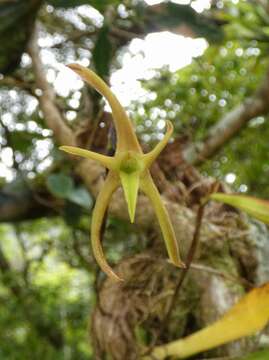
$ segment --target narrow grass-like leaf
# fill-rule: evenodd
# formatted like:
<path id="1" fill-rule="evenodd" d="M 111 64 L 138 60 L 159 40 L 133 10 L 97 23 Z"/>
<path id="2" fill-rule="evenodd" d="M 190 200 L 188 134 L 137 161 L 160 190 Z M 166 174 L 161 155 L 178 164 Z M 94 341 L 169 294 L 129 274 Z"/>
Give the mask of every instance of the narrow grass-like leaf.
<path id="1" fill-rule="evenodd" d="M 230 205 L 244 211 L 255 218 L 269 225 L 269 201 L 260 199 L 254 197 L 237 194 L 212 193 L 210 196 L 211 199 Z"/>
<path id="2" fill-rule="evenodd" d="M 269 349 L 265 350 L 263 350 L 249 354 L 243 357 L 237 358 L 234 360 L 268 360 L 269 358 Z"/>
<path id="3" fill-rule="evenodd" d="M 245 296 L 224 315 L 220 320 L 185 338 L 155 348 L 152 353 L 152 359 L 161 360 L 169 356 L 174 356 L 178 358 L 185 358 L 191 356 L 200 352 L 208 350 L 218 346 L 238 339 L 242 337 L 251 335 L 265 327 L 269 320 L 269 283 L 264 285 L 251 291 Z M 142 360 L 147 360 L 150 358 L 146 357 Z"/>

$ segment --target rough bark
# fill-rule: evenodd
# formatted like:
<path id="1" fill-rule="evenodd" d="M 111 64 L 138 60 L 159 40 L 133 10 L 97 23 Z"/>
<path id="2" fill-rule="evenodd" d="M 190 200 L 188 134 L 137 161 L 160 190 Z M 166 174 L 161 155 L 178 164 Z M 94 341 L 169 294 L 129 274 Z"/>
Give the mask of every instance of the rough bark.
<path id="1" fill-rule="evenodd" d="M 212 204 L 203 222 L 200 247 L 194 263 L 200 265 L 192 269 L 176 301 L 170 320 L 162 326 L 171 305 L 175 289 L 181 270 L 176 269 L 164 260 L 166 256 L 159 238 L 155 238 L 155 245 L 145 252 L 123 260 L 116 267 L 117 271 L 125 280 L 125 284 L 116 284 L 109 279 L 105 280 L 99 292 L 98 302 L 92 318 L 92 331 L 91 335 L 94 339 L 96 354 L 96 359 L 103 359 L 104 354 L 109 354 L 112 359 L 120 360 L 127 359 L 139 359 L 139 353 L 143 352 L 145 343 L 147 338 L 153 339 L 163 326 L 158 342 L 164 343 L 186 335 L 215 321 L 237 301 L 249 287 L 250 282 L 254 283 L 257 278 L 259 265 L 254 251 L 256 239 L 260 232 L 256 229 L 255 239 L 252 225 L 250 226 L 248 220 L 240 215 L 223 207 L 218 209 Z M 172 213 L 174 217 L 177 233 L 180 233 L 182 247 L 185 252 L 191 240 L 194 229 L 195 216 L 192 210 L 175 205 Z M 216 351 L 209 353 L 213 356 L 233 356 L 240 355 L 254 348 L 255 340 L 243 339 L 220 348 Z M 268 232 L 263 236 L 263 241 L 268 241 Z M 217 221 L 221 216 L 223 221 Z M 240 237 L 240 247 L 238 247 Z M 267 252 L 269 247 L 267 243 Z"/>

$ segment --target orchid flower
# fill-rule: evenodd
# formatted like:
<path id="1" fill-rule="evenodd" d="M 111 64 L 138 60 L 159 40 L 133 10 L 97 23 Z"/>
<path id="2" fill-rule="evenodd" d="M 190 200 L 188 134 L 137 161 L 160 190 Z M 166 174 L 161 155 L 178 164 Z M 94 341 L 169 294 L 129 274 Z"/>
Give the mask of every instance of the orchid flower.
<path id="1" fill-rule="evenodd" d="M 97 90 L 100 94 L 104 96 L 110 105 L 117 136 L 117 141 L 115 154 L 113 157 L 104 155 L 76 147 L 68 146 L 61 146 L 60 149 L 68 153 L 97 161 L 109 170 L 103 186 L 98 195 L 96 201 L 92 216 L 91 233 L 91 240 L 93 252 L 96 260 L 103 271 L 109 276 L 115 280 L 123 280 L 113 270 L 108 263 L 104 255 L 101 244 L 101 229 L 106 211 L 113 192 L 121 185 L 122 185 L 131 223 L 134 223 L 137 198 L 139 188 L 148 196 L 155 210 L 162 232 L 170 259 L 173 264 L 179 267 L 184 267 L 179 255 L 178 243 L 167 211 L 163 203 L 160 195 L 153 181 L 149 171 L 150 166 L 164 148 L 168 142 L 173 130 L 171 122 L 167 121 L 167 130 L 163 139 L 153 150 L 146 154 L 143 153 L 131 123 L 125 111 L 115 96 L 103 80 L 90 70 L 77 64 L 66 65 L 79 75 L 85 81 Z"/>

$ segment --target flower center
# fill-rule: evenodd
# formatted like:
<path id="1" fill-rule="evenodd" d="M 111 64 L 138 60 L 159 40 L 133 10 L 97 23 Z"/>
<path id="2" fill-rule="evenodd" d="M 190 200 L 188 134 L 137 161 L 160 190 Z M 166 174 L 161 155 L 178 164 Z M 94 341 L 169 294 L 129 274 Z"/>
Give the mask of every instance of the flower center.
<path id="1" fill-rule="evenodd" d="M 124 172 L 128 174 L 142 170 L 142 165 L 141 160 L 137 158 L 137 154 L 133 154 L 132 152 L 128 152 L 121 161 L 120 167 L 120 171 Z"/>

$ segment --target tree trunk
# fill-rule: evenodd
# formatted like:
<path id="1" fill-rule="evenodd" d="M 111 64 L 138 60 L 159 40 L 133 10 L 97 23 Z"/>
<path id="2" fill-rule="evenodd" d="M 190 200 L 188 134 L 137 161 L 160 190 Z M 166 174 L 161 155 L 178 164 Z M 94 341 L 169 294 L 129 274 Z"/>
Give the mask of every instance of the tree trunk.
<path id="1" fill-rule="evenodd" d="M 266 226 L 252 221 L 244 215 L 227 206 L 210 202 L 206 207 L 201 229 L 199 246 L 189 273 L 174 302 L 174 296 L 180 275 L 183 270 L 176 268 L 167 262 L 164 246 L 154 221 L 148 221 L 147 235 L 151 245 L 141 253 L 122 260 L 116 267 L 117 272 L 125 279 L 124 283 L 116 283 L 107 278 L 102 282 L 98 292 L 97 301 L 91 320 L 91 336 L 93 340 L 96 359 L 113 359 L 117 360 L 138 359 L 149 344 L 161 344 L 184 336 L 213 322 L 228 310 L 251 286 L 263 283 L 269 277 L 269 271 L 266 265 L 269 253 L 268 232 Z M 193 168 L 187 167 L 180 175 L 180 179 L 173 183 L 174 189 L 181 189 L 181 196 L 174 196 L 174 202 L 170 193 L 167 205 L 185 258 L 191 243 L 195 227 L 197 206 L 201 198 L 206 195 L 213 181 L 202 178 Z M 246 353 L 257 345 L 256 338 L 234 342 L 210 352 L 209 356 L 234 356 Z M 166 315 L 171 312 L 169 319 Z"/>

